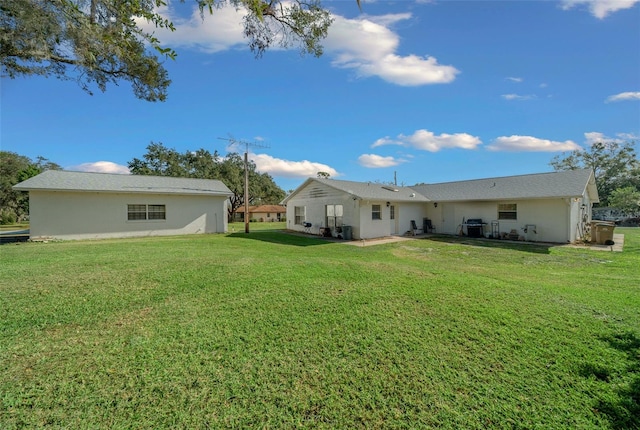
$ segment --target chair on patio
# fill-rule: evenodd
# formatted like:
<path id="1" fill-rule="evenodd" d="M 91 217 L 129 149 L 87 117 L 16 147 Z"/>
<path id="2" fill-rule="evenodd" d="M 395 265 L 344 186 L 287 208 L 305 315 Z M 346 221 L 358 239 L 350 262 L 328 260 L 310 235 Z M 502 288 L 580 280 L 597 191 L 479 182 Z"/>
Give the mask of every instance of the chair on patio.
<path id="1" fill-rule="evenodd" d="M 410 227 L 411 225 L 410 231 L 412 236 L 417 236 L 415 235 L 423 233 L 423 229 L 418 229 L 416 224 L 415 220 L 411 220 L 410 223 Z"/>
<path id="2" fill-rule="evenodd" d="M 425 233 L 433 233 L 435 232 L 435 228 L 433 225 L 431 220 L 426 218 L 425 217 L 423 224 L 423 228 Z"/>

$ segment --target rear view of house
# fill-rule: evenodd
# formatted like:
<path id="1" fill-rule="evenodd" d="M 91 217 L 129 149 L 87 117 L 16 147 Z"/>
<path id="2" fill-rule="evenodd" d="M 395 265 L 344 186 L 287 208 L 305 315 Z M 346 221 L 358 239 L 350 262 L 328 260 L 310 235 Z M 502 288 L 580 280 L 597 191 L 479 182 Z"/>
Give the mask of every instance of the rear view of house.
<path id="1" fill-rule="evenodd" d="M 283 201 L 287 207 L 287 225 L 289 229 L 318 234 L 331 230 L 333 236 L 341 225 L 349 226 L 355 239 L 367 239 L 401 234 L 418 229 L 445 234 L 505 238 L 538 242 L 568 243 L 585 239 L 588 235 L 592 206 L 599 201 L 593 171 L 584 169 L 433 184 L 423 184 L 410 187 L 400 187 L 380 184 L 313 178 L 308 179 Z"/>
<path id="2" fill-rule="evenodd" d="M 63 239 L 87 239 L 227 232 L 227 202 L 232 193 L 221 181 L 199 179 L 61 171 L 49 170 L 15 185 L 13 189 L 29 191 L 30 239 L 50 238 Z"/>

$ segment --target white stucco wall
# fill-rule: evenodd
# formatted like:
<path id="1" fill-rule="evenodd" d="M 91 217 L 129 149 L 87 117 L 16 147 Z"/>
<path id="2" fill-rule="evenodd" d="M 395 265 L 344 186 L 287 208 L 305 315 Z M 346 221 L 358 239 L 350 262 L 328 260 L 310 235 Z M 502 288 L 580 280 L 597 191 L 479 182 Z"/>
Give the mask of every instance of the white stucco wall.
<path id="1" fill-rule="evenodd" d="M 386 201 L 368 200 L 360 200 L 349 194 L 318 183 L 314 182 L 300 191 L 287 202 L 287 228 L 294 231 L 305 231 L 304 225 L 295 224 L 295 206 L 302 206 L 306 208 L 304 220 L 313 224 L 310 230 L 311 234 L 319 234 L 321 228 L 326 227 L 326 216 L 325 209 L 326 205 L 335 205 L 339 204 L 343 206 L 343 225 L 352 227 L 352 239 L 366 239 L 382 237 L 396 234 L 401 235 L 410 229 L 410 220 L 415 220 L 420 229 L 422 225 L 422 220 L 427 214 L 426 205 L 418 203 L 408 203 L 390 202 L 390 206 L 386 206 Z M 378 204 L 381 208 L 381 220 L 372 220 L 372 206 Z M 391 205 L 395 206 L 396 220 L 390 220 L 390 209 Z"/>
<path id="2" fill-rule="evenodd" d="M 395 220 L 390 220 L 390 208 L 386 206 L 386 202 L 382 201 L 362 201 L 360 204 L 360 214 L 361 224 L 358 238 L 365 239 L 383 237 L 393 235 L 402 235 L 410 230 L 410 221 L 415 220 L 417 227 L 422 230 L 423 218 L 427 216 L 427 204 L 423 203 L 390 202 L 390 206 L 395 206 Z M 381 220 L 372 220 L 372 206 L 377 204 L 381 206 Z"/>
<path id="3" fill-rule="evenodd" d="M 592 219 L 592 203 L 587 193 L 583 197 L 570 199 L 568 201 L 568 205 L 570 205 L 570 220 L 569 225 L 570 241 L 574 242 L 586 239 L 586 238 L 589 233 L 588 229 Z"/>
<path id="4" fill-rule="evenodd" d="M 313 225 L 310 230 L 312 234 L 319 234 L 321 228 L 326 227 L 326 216 L 325 209 L 326 205 L 343 205 L 343 225 L 352 226 L 352 236 L 359 239 L 359 228 L 359 201 L 347 194 L 321 184 L 313 183 L 313 190 L 302 189 L 296 196 L 287 202 L 286 220 L 288 229 L 301 232 L 305 231 L 304 225 L 295 224 L 295 206 L 306 206 L 305 220 Z"/>
<path id="5" fill-rule="evenodd" d="M 459 228 L 463 221 L 472 218 L 481 218 L 486 224 L 484 232 L 491 233 L 491 221 L 499 221 L 499 233 L 509 233 L 513 228 L 522 236 L 529 240 L 533 241 L 563 243 L 575 240 L 572 236 L 570 226 L 575 224 L 570 218 L 570 199 L 551 199 L 519 200 L 500 202 L 466 202 L 454 203 L 448 202 L 440 203 L 437 209 L 433 208 L 429 210 L 437 231 L 446 234 L 458 234 Z M 517 220 L 498 220 L 498 203 L 517 203 Z M 530 229 L 525 233 L 524 228 L 528 225 L 535 225 L 535 233 Z"/>
<path id="6" fill-rule="evenodd" d="M 84 239 L 147 236 L 227 232 L 227 197 L 122 193 L 68 192 L 30 191 L 30 238 Z M 161 204 L 166 206 L 166 220 L 149 220 L 127 221 L 127 204 Z"/>

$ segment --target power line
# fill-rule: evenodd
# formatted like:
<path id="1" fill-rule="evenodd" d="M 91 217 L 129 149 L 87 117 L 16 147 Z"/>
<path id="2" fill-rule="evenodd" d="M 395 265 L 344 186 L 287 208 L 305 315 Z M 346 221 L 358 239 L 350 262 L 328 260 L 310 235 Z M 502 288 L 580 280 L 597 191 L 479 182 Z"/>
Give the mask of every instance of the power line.
<path id="1" fill-rule="evenodd" d="M 244 213 L 245 229 L 245 233 L 249 233 L 249 189 L 248 166 L 248 155 L 249 147 L 264 148 L 268 148 L 268 146 L 261 143 L 244 141 L 235 139 L 233 136 L 229 135 L 229 138 L 217 137 L 221 140 L 225 140 L 230 142 L 234 145 L 240 144 L 245 145 L 244 162 L 245 177 L 244 182 Z"/>

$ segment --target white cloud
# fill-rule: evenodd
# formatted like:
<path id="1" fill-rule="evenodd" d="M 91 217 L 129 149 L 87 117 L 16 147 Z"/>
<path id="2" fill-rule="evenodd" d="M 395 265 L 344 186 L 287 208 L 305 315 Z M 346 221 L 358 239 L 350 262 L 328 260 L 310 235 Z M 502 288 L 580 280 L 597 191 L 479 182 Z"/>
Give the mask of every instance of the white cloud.
<path id="1" fill-rule="evenodd" d="M 625 141 L 634 140 L 638 140 L 638 136 L 633 133 L 617 133 L 615 138 L 607 136 L 603 133 L 599 132 L 588 132 L 584 133 L 586 145 L 590 146 L 595 143 L 604 141 L 621 143 Z"/>
<path id="2" fill-rule="evenodd" d="M 527 95 L 509 94 L 505 94 L 501 96 L 501 97 L 507 100 L 530 100 L 536 98 L 536 96 L 534 95 Z"/>
<path id="3" fill-rule="evenodd" d="M 640 92 L 625 92 L 610 96 L 605 100 L 606 103 L 613 102 L 632 100 L 640 100 Z"/>
<path id="4" fill-rule="evenodd" d="M 198 7 L 194 7 L 191 16 L 184 18 L 177 15 L 174 9 L 169 6 L 164 6 L 157 10 L 162 16 L 170 20 L 177 29 L 173 32 L 167 29 L 158 28 L 142 19 L 138 20 L 139 24 L 147 31 L 155 34 L 164 46 L 194 48 L 209 53 L 224 51 L 247 43 L 243 33 L 242 20 L 246 13 L 244 9 L 237 10 L 233 7 L 224 7 L 217 9 L 210 15 L 207 10 L 202 16 Z"/>
<path id="5" fill-rule="evenodd" d="M 602 19 L 611 13 L 617 12 L 617 11 L 630 8 L 637 4 L 640 0 L 562 0 L 562 7 L 565 11 L 574 7 L 574 6 L 585 5 L 588 7 L 591 14 L 597 18 Z"/>
<path id="6" fill-rule="evenodd" d="M 374 154 L 362 154 L 358 159 L 359 164 L 364 167 L 373 168 L 382 168 L 396 166 L 406 161 L 402 159 L 397 159 L 390 156 L 386 156 L 386 157 Z"/>
<path id="7" fill-rule="evenodd" d="M 97 162 L 87 163 L 83 163 L 83 164 L 65 167 L 65 170 L 85 172 L 104 173 L 126 174 L 130 174 L 128 167 L 111 162 L 107 161 L 99 161 Z"/>
<path id="8" fill-rule="evenodd" d="M 414 86 L 430 84 L 448 83 L 454 80 L 459 71 L 453 66 L 439 64 L 436 58 L 429 56 L 412 55 L 403 56 L 396 54 L 400 41 L 399 35 L 388 28 L 398 22 L 412 18 L 410 13 L 372 16 L 356 19 L 347 19 L 338 15 L 333 15 L 334 21 L 329 29 L 327 38 L 322 41 L 326 56 L 333 57 L 332 63 L 334 67 L 353 69 L 359 77 L 377 76 L 390 83 L 405 86 Z M 143 20 L 139 20 L 140 25 L 147 31 L 155 34 L 162 42 L 163 46 L 186 47 L 212 53 L 246 46 L 247 40 L 243 34 L 242 21 L 247 12 L 244 8 L 224 7 L 215 10 L 212 16 L 206 10 L 203 17 L 196 6 L 188 18 L 180 17 L 171 6 L 165 6 L 158 9 L 158 13 L 173 22 L 176 28 L 175 32 L 165 29 L 160 29 Z M 282 49 L 273 45 L 272 50 Z"/>
<path id="9" fill-rule="evenodd" d="M 433 152 L 437 152 L 442 149 L 447 148 L 451 148 L 474 149 L 482 143 L 479 138 L 465 133 L 448 134 L 444 133 L 437 135 L 430 131 L 421 129 L 408 136 L 401 134 L 395 139 L 391 139 L 388 137 L 378 139 L 371 147 L 377 147 L 385 145 L 398 145 Z"/>
<path id="10" fill-rule="evenodd" d="M 568 140 L 564 142 L 554 141 L 528 136 L 511 135 L 513 136 L 505 136 L 499 137 L 490 145 L 486 148 L 493 151 L 533 152 L 545 152 L 568 151 L 578 150 L 582 148 L 573 141 Z"/>
<path id="11" fill-rule="evenodd" d="M 634 133 L 619 133 L 615 134 L 621 139 L 626 140 L 633 140 L 635 141 L 640 140 L 640 136 Z"/>
<path id="12" fill-rule="evenodd" d="M 594 144 L 595 143 L 600 142 L 604 140 L 608 140 L 603 133 L 597 132 L 585 132 L 584 135 L 586 140 L 586 144 L 590 146 Z"/>
<path id="13" fill-rule="evenodd" d="M 332 63 L 335 67 L 354 69 L 358 77 L 367 77 L 376 76 L 390 83 L 405 86 L 413 86 L 448 83 L 454 80 L 459 71 L 453 66 L 439 64 L 436 58 L 429 56 L 410 55 L 401 56 L 396 53 L 400 40 L 399 36 L 387 27 L 397 22 L 411 18 L 411 14 L 405 13 L 355 19 L 348 19 L 334 14 L 334 21 L 329 30 L 327 39 L 323 43 L 326 52 L 334 56 Z"/>
<path id="14" fill-rule="evenodd" d="M 513 82 L 519 83 L 523 82 L 523 78 L 517 77 L 507 77 L 506 79 Z"/>
<path id="15" fill-rule="evenodd" d="M 249 158 L 256 164 L 256 169 L 260 172 L 269 174 L 273 176 L 293 178 L 300 178 L 315 177 L 320 171 L 329 173 L 333 177 L 340 176 L 340 173 L 333 168 L 325 164 L 305 160 L 301 161 L 293 161 L 276 158 L 266 154 L 249 154 Z"/>
<path id="16" fill-rule="evenodd" d="M 386 145 L 400 145 L 401 143 L 396 140 L 392 139 L 388 136 L 384 137 L 376 140 L 371 146 L 373 148 Z"/>

